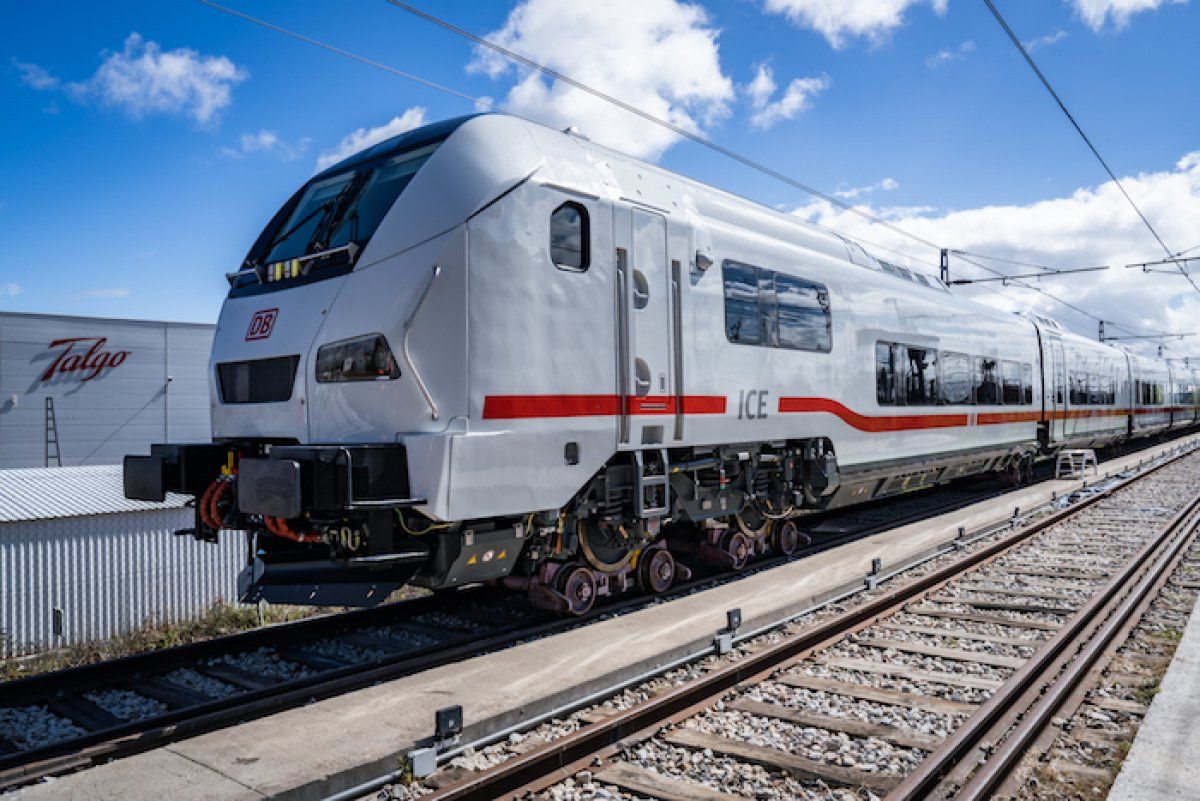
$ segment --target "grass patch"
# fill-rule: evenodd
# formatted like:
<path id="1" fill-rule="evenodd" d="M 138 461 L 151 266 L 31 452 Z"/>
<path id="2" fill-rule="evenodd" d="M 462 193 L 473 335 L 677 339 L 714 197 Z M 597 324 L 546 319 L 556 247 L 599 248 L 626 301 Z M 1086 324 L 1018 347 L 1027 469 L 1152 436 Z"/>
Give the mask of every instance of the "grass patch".
<path id="1" fill-rule="evenodd" d="M 6 681 L 47 672 L 106 661 L 136 653 L 158 650 L 233 634 L 266 625 L 298 620 L 333 610 L 310 607 L 264 605 L 261 622 L 258 607 L 216 602 L 194 619 L 171 623 L 151 621 L 132 631 L 106 640 L 78 644 L 46 653 L 0 661 L 0 681 Z"/>

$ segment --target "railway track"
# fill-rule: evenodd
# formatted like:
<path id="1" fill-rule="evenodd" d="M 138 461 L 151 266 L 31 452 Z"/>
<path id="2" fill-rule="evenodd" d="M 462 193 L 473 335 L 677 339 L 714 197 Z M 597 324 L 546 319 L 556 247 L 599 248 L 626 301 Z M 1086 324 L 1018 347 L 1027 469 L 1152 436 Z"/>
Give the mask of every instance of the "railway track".
<path id="1" fill-rule="evenodd" d="M 59 774 L 324 697 L 500 649 L 526 639 L 563 631 L 600 617 L 632 611 L 658 599 L 632 597 L 601 607 L 583 618 L 563 619 L 534 608 L 515 595 L 480 588 L 365 610 L 311 619 L 0 684 L 0 790 Z M 815 515 L 808 519 L 814 540 L 791 558 L 801 558 L 905 523 L 934 516 L 1001 494 L 990 481 L 966 481 L 940 492 L 918 494 L 839 513 Z M 785 558 L 761 560 L 741 573 L 703 574 L 672 589 L 666 599 L 781 564 Z"/>
<path id="2" fill-rule="evenodd" d="M 1038 799 L 1036 756 L 1057 747 L 1079 713 L 1102 719 L 1137 713 L 1135 701 L 1113 696 L 1108 665 L 1174 574 L 1189 571 L 1170 586 L 1195 592 L 1200 548 L 1192 548 L 1200 525 L 1199 455 L 1194 453 L 1096 493 L 1078 505 L 1053 514 L 802 631 L 752 650 L 736 661 L 715 663 L 683 684 L 662 686 L 643 702 L 585 716 L 587 725 L 527 750 L 515 752 L 488 770 L 451 772 L 432 781 L 436 801 L 508 797 L 560 799 L 613 798 L 726 801 L 748 798 L 989 798 L 998 792 Z M 1177 601 L 1165 614 L 1186 617 L 1187 610 Z"/>
<path id="3" fill-rule="evenodd" d="M 631 597 L 600 607 L 582 618 L 563 619 L 532 606 L 515 594 L 477 588 L 372 609 L 320 617 L 26 678 L 0 684 L 0 790 L 164 744 L 174 740 L 380 681 L 401 677 L 587 623 L 595 618 L 634 610 L 656 599 Z M 813 516 L 813 541 L 790 558 L 800 558 L 911 521 L 940 514 L 999 494 L 992 481 L 968 481 L 940 493 L 923 493 L 893 501 L 891 515 L 882 505 Z M 718 573 L 698 567 L 696 579 L 676 585 L 664 598 L 670 598 L 778 565 L 787 558 L 767 558 L 738 573 Z"/>

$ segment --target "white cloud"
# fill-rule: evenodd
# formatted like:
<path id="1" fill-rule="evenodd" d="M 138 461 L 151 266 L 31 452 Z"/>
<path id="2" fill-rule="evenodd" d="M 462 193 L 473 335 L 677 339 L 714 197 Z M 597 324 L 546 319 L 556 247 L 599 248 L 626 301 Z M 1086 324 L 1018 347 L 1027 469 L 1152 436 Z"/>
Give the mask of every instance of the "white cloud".
<path id="1" fill-rule="evenodd" d="M 1094 31 L 1099 33 L 1111 19 L 1113 27 L 1119 30 L 1127 26 L 1132 16 L 1140 12 L 1155 10 L 1162 6 L 1170 4 L 1185 4 L 1189 0 L 1067 0 L 1074 8 L 1077 15 Z"/>
<path id="2" fill-rule="evenodd" d="M 407 109 L 399 116 L 382 125 L 372 128 L 359 128 L 344 137 L 334 148 L 323 151 L 318 156 L 317 169 L 322 170 L 366 148 L 398 135 L 426 124 L 426 108 L 419 106 L 415 106 Z"/>
<path id="3" fill-rule="evenodd" d="M 971 40 L 967 40 L 955 48 L 949 49 L 943 49 L 932 55 L 926 59 L 926 66 L 930 69 L 934 69 L 952 62 L 963 60 L 971 53 L 975 51 L 976 47 L 975 43 Z"/>
<path id="4" fill-rule="evenodd" d="M 909 232 L 948 247 L 1059 267 L 1112 265 L 1109 271 L 1041 282 L 1046 290 L 1103 318 L 1157 331 L 1194 331 L 1200 318 L 1200 297 L 1182 277 L 1124 269 L 1124 265 L 1163 257 L 1162 251 L 1111 181 L 1095 187 L 1082 188 L 1065 197 L 1052 198 L 1024 205 L 999 205 L 945 212 L 908 209 L 889 209 L 889 220 Z M 1200 244 L 1200 155 L 1200 150 L 1183 156 L 1172 169 L 1122 178 L 1122 183 L 1171 248 L 1178 250 Z M 875 244 L 896 249 L 936 263 L 936 254 L 900 235 L 822 201 L 798 209 L 796 214 L 858 238 L 872 254 L 934 274 L 937 267 L 906 260 Z M 999 289 L 998 285 L 981 284 L 962 288 L 962 293 L 978 301 L 1009 309 L 1033 307 L 1059 319 L 1082 334 L 1095 336 L 1096 323 L 1028 290 L 1006 289 L 1000 297 L 988 289 Z M 981 276 L 981 271 L 952 257 L 952 270 L 960 277 Z M 997 263 L 990 265 L 1011 274 L 1030 270 Z M 1191 268 L 1200 284 L 1200 263 Z M 1200 343 L 1192 350 L 1200 355 Z"/>
<path id="5" fill-rule="evenodd" d="M 1056 44 L 1067 36 L 1067 32 L 1061 29 L 1057 29 L 1054 33 L 1038 37 L 1024 43 L 1026 47 L 1031 52 L 1038 49 Z"/>
<path id="6" fill-rule="evenodd" d="M 240 136 L 238 147 L 228 146 L 220 148 L 219 154 L 227 158 L 238 159 L 253 153 L 262 152 L 273 154 L 282 161 L 291 161 L 301 156 L 307 149 L 311 142 L 310 138 L 306 137 L 293 144 L 288 143 L 281 139 L 276 132 L 263 129 L 255 133 L 244 133 Z"/>
<path id="7" fill-rule="evenodd" d="M 938 15 L 945 13 L 948 0 L 766 0 L 765 8 L 768 12 L 784 14 L 794 24 L 812 29 L 822 34 L 833 48 L 840 49 L 846 46 L 850 38 L 861 37 L 873 44 L 881 42 L 895 29 L 904 23 L 904 14 L 910 7 L 928 3 Z"/>
<path id="8" fill-rule="evenodd" d="M 46 91 L 57 89 L 60 85 L 59 79 L 50 74 L 47 70 L 37 64 L 20 62 L 13 58 L 12 60 L 13 66 L 19 71 L 21 82 L 37 90 Z"/>
<path id="9" fill-rule="evenodd" d="M 813 98 L 828 88 L 831 82 L 828 76 L 792 79 L 779 99 L 772 102 L 771 98 L 777 88 L 771 68 L 760 64 L 754 79 L 742 89 L 748 95 L 754 112 L 750 119 L 752 127 L 765 130 L 782 120 L 791 119 L 811 107 Z"/>
<path id="10" fill-rule="evenodd" d="M 602 3 L 563 3 L 552 0 L 523 0 L 509 15 L 503 27 L 488 35 L 488 39 L 686 130 L 695 131 L 726 116 L 735 93 L 733 83 L 723 72 L 719 60 L 718 31 L 711 27 L 707 12 L 700 6 L 672 0 L 612 0 Z M 558 81 L 549 81 L 537 72 L 519 68 L 490 50 L 478 48 L 468 69 L 496 79 L 515 74 L 516 83 L 500 103 L 506 109 L 562 129 L 573 124 L 588 138 L 637 156 L 654 159 L 679 139 L 675 133 L 641 119 L 601 99 Z"/>
<path id="11" fill-rule="evenodd" d="M 130 294 L 130 289 L 126 288 L 102 288 L 100 289 L 87 290 L 79 293 L 84 296 L 94 298 L 127 298 Z"/>
<path id="12" fill-rule="evenodd" d="M 123 50 L 118 53 L 108 52 L 96 72 L 87 80 L 64 83 L 36 64 L 14 62 L 24 83 L 36 89 L 47 91 L 61 90 L 74 101 L 81 103 L 96 102 L 117 108 L 136 119 L 151 114 L 184 115 L 205 126 L 215 124 L 221 111 L 231 103 L 233 86 L 245 80 L 249 74 L 224 56 L 207 56 L 186 47 L 164 52 L 156 42 L 145 41 L 138 33 L 131 33 L 125 41 Z"/>
<path id="13" fill-rule="evenodd" d="M 856 199 L 861 196 L 873 193 L 877 191 L 893 191 L 899 187 L 899 183 L 895 180 L 889 177 L 885 178 L 874 184 L 862 187 L 856 187 L 844 190 L 833 192 L 837 197 L 848 200 Z"/>
<path id="14" fill-rule="evenodd" d="M 12 297 L 19 295 L 23 291 L 21 286 L 15 283 L 8 283 L 0 284 L 0 294 L 6 295 Z"/>

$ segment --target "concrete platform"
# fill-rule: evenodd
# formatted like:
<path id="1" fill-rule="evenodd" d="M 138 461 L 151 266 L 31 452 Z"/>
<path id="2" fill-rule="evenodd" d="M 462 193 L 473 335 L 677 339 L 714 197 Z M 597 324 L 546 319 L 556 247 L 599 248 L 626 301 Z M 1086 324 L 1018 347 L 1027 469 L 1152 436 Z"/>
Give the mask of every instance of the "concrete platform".
<path id="1" fill-rule="evenodd" d="M 1200 796 L 1200 617 L 1194 608 L 1166 675 L 1135 738 L 1134 742 L 1108 797 L 1109 801 L 1192 801 Z"/>
<path id="2" fill-rule="evenodd" d="M 887 566 L 904 563 L 952 539 L 960 526 L 975 530 L 1011 515 L 1014 507 L 1030 508 L 1080 487 L 1082 481 L 1050 481 L 935 518 L 903 527 L 693 595 L 496 653 L 371 687 L 200 736 L 17 792 L 20 801 L 120 799 L 124 801 L 170 797 L 176 801 L 248 801 L 255 798 L 318 799 L 396 769 L 407 750 L 432 733 L 435 710 L 456 703 L 464 706 L 467 739 L 520 722 L 628 678 L 707 648 L 730 608 L 742 608 L 746 631 L 802 610 L 849 583 L 860 581 L 876 556 Z M 1114 472 L 1200 436 L 1196 435 L 1100 466 Z"/>

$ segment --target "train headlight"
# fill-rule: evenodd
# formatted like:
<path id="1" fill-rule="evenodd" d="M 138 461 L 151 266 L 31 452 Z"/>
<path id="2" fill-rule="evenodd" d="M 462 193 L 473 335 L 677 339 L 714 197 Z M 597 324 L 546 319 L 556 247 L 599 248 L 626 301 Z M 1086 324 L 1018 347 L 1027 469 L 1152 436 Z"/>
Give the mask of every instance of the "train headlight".
<path id="1" fill-rule="evenodd" d="M 390 380 L 400 377 L 399 367 L 385 338 L 381 335 L 369 335 L 324 345 L 319 349 L 316 362 L 316 379 L 320 383 L 355 381 Z"/>

